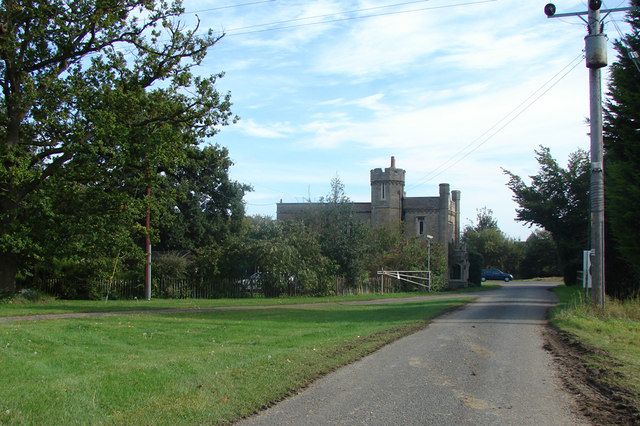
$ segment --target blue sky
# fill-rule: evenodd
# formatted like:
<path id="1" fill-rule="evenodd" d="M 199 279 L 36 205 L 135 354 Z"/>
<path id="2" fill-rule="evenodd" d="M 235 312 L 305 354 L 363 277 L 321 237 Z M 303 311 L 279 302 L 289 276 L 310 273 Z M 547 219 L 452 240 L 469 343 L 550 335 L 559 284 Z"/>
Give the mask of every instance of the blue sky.
<path id="1" fill-rule="evenodd" d="M 251 185 L 254 190 L 245 197 L 248 214 L 275 215 L 277 201 L 295 202 L 328 194 L 330 180 L 338 175 L 352 201 L 369 201 L 369 170 L 378 167 L 388 167 L 390 156 L 395 155 L 398 167 L 405 169 L 407 196 L 436 196 L 439 183 L 446 182 L 462 192 L 462 225 L 474 219 L 478 208 L 492 209 L 501 229 L 513 237 L 526 239 L 531 229 L 515 221 L 515 206 L 501 167 L 525 177 L 537 172 L 534 149 L 542 143 L 564 164 L 569 153 L 579 148 L 588 149 L 588 72 L 580 56 L 586 31 L 580 18 L 547 19 L 542 10 L 547 1 L 485 0 L 376 1 L 185 0 L 186 11 L 197 11 L 203 27 L 228 34 L 210 51 L 199 72 L 210 74 L 223 71 L 227 74 L 219 83 L 220 91 L 230 91 L 239 123 L 224 128 L 211 142 L 227 147 L 235 164 L 230 173 L 234 179 Z M 619 37 L 613 18 L 624 33 L 623 13 L 608 18 L 605 30 L 611 40 Z M 558 13 L 587 10 L 584 1 L 556 1 Z M 628 6 L 625 0 L 608 1 L 606 7 Z M 614 51 L 609 51 L 609 63 L 615 59 Z M 196 15 L 186 14 L 187 22 Z M 281 21 L 288 23 L 261 25 Z"/>

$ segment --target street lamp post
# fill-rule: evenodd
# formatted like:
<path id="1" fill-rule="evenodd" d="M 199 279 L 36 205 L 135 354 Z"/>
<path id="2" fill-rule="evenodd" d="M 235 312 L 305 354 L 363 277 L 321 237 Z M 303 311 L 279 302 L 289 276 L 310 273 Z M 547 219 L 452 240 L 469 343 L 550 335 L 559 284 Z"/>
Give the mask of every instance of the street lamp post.
<path id="1" fill-rule="evenodd" d="M 428 243 L 428 263 L 429 289 L 431 289 L 431 241 L 433 238 L 433 236 L 427 234 L 426 236 Z"/>

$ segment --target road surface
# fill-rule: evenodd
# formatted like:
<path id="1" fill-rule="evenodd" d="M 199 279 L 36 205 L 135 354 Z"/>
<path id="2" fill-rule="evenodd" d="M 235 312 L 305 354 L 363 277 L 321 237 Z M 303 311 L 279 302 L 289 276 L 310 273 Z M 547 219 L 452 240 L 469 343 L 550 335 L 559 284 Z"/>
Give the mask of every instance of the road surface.
<path id="1" fill-rule="evenodd" d="M 324 425 L 328 424 L 407 425 L 499 424 L 504 425 L 561 425 L 588 424 L 587 420 L 576 414 L 572 397 L 562 390 L 552 359 L 543 348 L 542 329 L 545 323 L 545 313 L 556 301 L 549 284 L 515 282 L 507 285 L 502 289 L 481 294 L 477 302 L 435 320 L 424 330 L 402 339 L 355 363 L 340 369 L 317 381 L 300 393 L 240 423 L 244 425 Z"/>

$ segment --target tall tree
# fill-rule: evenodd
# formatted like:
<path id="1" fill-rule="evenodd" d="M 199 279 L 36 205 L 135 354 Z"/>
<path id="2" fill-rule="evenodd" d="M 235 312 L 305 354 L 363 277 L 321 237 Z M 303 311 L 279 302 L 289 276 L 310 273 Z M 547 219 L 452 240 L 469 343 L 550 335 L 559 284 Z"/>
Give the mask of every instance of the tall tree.
<path id="1" fill-rule="evenodd" d="M 323 253 L 339 266 L 339 273 L 344 276 L 350 285 L 356 285 L 366 273 L 364 260 L 365 252 L 365 240 L 367 236 L 368 228 L 356 215 L 351 201 L 344 192 L 344 185 L 337 175 L 331 181 L 329 194 L 320 199 L 322 206 L 315 214 L 311 222 L 311 227 L 315 228 L 318 232 Z"/>
<path id="2" fill-rule="evenodd" d="M 499 229 L 497 221 L 493 216 L 493 211 L 484 206 L 483 208 L 477 210 L 476 219 L 476 223 L 473 228 L 477 231 L 492 229 Z"/>
<path id="3" fill-rule="evenodd" d="M 507 170 L 503 170 L 509 178 L 507 185 L 513 193 L 513 198 L 519 206 L 516 219 L 531 225 L 537 225 L 550 232 L 557 247 L 566 282 L 571 285 L 576 281 L 576 272 L 580 266 L 581 252 L 588 247 L 589 213 L 589 158 L 585 151 L 579 150 L 569 155 L 567 168 L 562 168 L 552 156 L 549 148 L 541 146 L 535 153 L 540 168 L 538 174 L 531 176 L 531 185 L 526 184 L 523 179 Z"/>
<path id="4" fill-rule="evenodd" d="M 242 225 L 244 213 L 243 195 L 251 187 L 229 180 L 229 169 L 232 164 L 226 149 L 214 146 L 208 146 L 202 149 L 192 147 L 188 149 L 185 163 L 175 170 L 166 173 L 160 187 L 162 194 L 173 194 L 169 197 L 165 197 L 161 214 L 161 220 L 158 224 L 160 233 L 159 240 L 155 247 L 160 250 L 192 250 L 218 244 L 224 240 L 232 233 L 237 233 Z"/>
<path id="5" fill-rule="evenodd" d="M 490 266 L 499 268 L 514 273 L 518 270 L 519 264 L 522 257 L 522 250 L 521 243 L 513 239 L 508 237 L 499 229 L 497 221 L 493 216 L 493 211 L 485 207 L 481 209 L 477 210 L 476 223 L 467 225 L 463 232 L 462 239 L 467 245 L 469 252 L 478 254 L 482 256 L 485 267 Z"/>
<path id="6" fill-rule="evenodd" d="M 638 289 L 638 277 L 640 273 L 640 242 L 635 231 L 640 228 L 640 146 L 638 138 L 640 131 L 640 62 L 636 56 L 640 49 L 640 11 L 636 9 L 629 12 L 627 20 L 631 27 L 631 31 L 613 44 L 619 55 L 611 67 L 611 75 L 604 116 L 604 124 L 606 196 L 605 211 L 611 235 L 607 240 L 607 247 L 607 263 L 616 268 L 607 268 L 607 283 L 611 282 L 615 288 L 620 280 L 628 280 L 629 275 L 635 279 L 623 286 L 615 293 L 632 293 Z M 615 250 L 626 262 L 620 262 L 612 255 Z M 632 0 L 632 6 L 640 7 L 640 1 Z M 622 287 L 629 287 L 626 291 Z"/>
<path id="7" fill-rule="evenodd" d="M 216 77 L 195 79 L 189 71 L 202 61 L 208 48 L 220 40 L 209 31 L 204 37 L 197 37 L 198 25 L 188 30 L 178 19 L 183 10 L 179 1 L 149 0 L 102 1 L 88 0 L 6 0 L 0 7 L 0 216 L 0 291 L 12 291 L 15 287 L 15 278 L 20 260 L 29 255 L 34 245 L 32 223 L 25 213 L 38 208 L 40 194 L 48 180 L 66 174 L 74 161 L 106 167 L 100 160 L 127 161 L 129 169 L 142 170 L 149 180 L 154 174 L 150 167 L 157 158 L 148 155 L 149 149 L 165 136 L 172 125 L 191 122 L 193 135 L 202 136 L 215 134 L 215 124 L 223 124 L 230 118 L 228 97 L 222 97 L 213 89 Z M 164 89 L 154 89 L 150 95 L 144 94 L 150 86 L 159 87 L 160 80 Z M 185 95 L 184 87 L 191 87 L 193 95 Z M 154 98 L 173 100 L 155 104 Z M 124 145 L 128 142 L 139 140 L 139 145 Z M 167 158 L 172 154 L 164 150 L 161 155 Z M 126 125 L 118 122 L 124 116 Z M 118 149 L 127 146 L 125 153 Z"/>

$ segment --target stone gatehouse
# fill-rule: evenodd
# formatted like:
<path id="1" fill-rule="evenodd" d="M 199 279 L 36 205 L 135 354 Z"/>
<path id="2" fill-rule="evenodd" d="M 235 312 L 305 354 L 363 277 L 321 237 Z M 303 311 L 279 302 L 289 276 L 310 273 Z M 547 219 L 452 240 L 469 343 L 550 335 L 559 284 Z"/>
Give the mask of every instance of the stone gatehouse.
<path id="1" fill-rule="evenodd" d="M 457 190 L 451 191 L 449 183 L 440 183 L 438 196 L 416 197 L 407 197 L 405 191 L 405 170 L 396 167 L 395 158 L 391 157 L 390 167 L 384 169 L 378 168 L 370 170 L 371 202 L 352 202 L 352 208 L 354 213 L 363 220 L 376 227 L 403 223 L 406 236 L 414 235 L 421 238 L 433 237 L 433 241 L 441 244 L 447 249 L 450 274 L 450 287 L 465 286 L 468 279 L 468 270 L 469 266 L 466 251 L 460 243 L 460 205 L 461 193 Z M 303 217 L 306 212 L 321 208 L 322 203 L 287 203 L 279 202 L 277 206 L 277 220 L 295 220 Z"/>

